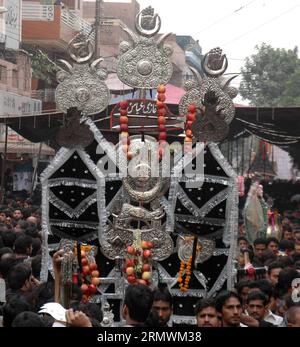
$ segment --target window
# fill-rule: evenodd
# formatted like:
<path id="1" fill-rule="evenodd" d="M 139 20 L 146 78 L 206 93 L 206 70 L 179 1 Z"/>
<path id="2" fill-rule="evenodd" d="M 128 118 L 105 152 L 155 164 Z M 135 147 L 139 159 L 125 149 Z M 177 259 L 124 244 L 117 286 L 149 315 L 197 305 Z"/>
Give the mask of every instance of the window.
<path id="1" fill-rule="evenodd" d="M 12 86 L 16 88 L 18 88 L 18 71 L 16 70 L 12 70 Z"/>
<path id="2" fill-rule="evenodd" d="M 1 66 L 0 64 L 0 83 L 5 84 L 7 84 L 7 68 L 5 66 Z"/>

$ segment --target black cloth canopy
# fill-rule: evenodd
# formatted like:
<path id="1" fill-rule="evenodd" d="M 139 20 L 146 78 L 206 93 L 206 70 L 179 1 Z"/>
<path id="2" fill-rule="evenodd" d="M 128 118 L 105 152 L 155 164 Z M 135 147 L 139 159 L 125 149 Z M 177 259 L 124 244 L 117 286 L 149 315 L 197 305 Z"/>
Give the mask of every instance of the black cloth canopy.
<path id="1" fill-rule="evenodd" d="M 300 168 L 300 107 L 280 107 L 276 108 L 264 107 L 236 107 L 236 114 L 234 119 L 230 126 L 230 131 L 227 140 L 232 141 L 241 137 L 246 137 L 250 135 L 254 135 L 270 143 L 278 146 L 288 151 L 296 163 Z M 55 113 L 51 113 L 27 117 L 0 118 L 0 122 L 6 123 L 14 130 L 27 139 L 33 142 L 45 142 L 50 141 L 50 145 L 56 148 L 55 137 L 59 129 L 64 124 L 64 115 L 59 112 Z M 108 117 L 114 105 L 110 105 L 108 109 L 99 114 L 92 116 L 98 127 L 104 132 L 108 139 L 112 141 L 117 138 L 118 134 L 114 133 L 109 130 L 109 120 L 99 121 L 101 119 Z M 168 107 L 173 114 L 178 114 L 178 106 L 170 104 Z"/>

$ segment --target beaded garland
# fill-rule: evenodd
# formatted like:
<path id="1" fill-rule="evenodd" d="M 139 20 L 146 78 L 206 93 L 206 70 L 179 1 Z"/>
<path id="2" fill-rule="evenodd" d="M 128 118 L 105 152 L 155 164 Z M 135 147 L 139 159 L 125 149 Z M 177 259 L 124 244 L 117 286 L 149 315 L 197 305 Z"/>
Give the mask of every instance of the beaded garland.
<path id="1" fill-rule="evenodd" d="M 186 263 L 182 261 L 181 261 L 180 265 L 180 269 L 179 274 L 177 281 L 179 284 L 180 290 L 183 292 L 187 291 L 189 288 L 189 284 L 191 277 L 192 272 L 191 271 L 192 261 L 192 257 L 191 255 Z M 185 278 L 183 281 L 184 272 L 186 266 L 185 277 Z"/>

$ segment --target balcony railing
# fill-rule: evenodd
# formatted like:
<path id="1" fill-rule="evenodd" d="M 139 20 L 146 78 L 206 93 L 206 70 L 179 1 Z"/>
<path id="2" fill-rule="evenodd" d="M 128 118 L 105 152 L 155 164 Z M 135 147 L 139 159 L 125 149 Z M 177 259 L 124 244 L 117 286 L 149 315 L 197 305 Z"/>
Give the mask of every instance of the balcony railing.
<path id="1" fill-rule="evenodd" d="M 31 93 L 31 98 L 40 100 L 44 102 L 55 102 L 55 89 L 41 89 L 37 90 L 32 90 Z"/>
<path id="2" fill-rule="evenodd" d="M 61 21 L 66 25 L 73 29 L 75 31 L 82 32 L 94 40 L 95 38 L 95 33 L 91 25 L 90 24 L 75 13 L 69 10 L 62 9 L 61 14 Z"/>
<path id="3" fill-rule="evenodd" d="M 54 9 L 54 5 L 35 5 L 23 3 L 22 10 L 22 20 L 27 21 L 54 21 L 54 16 L 55 12 Z M 87 35 L 93 40 L 95 39 L 95 33 L 92 27 L 89 23 L 79 16 L 74 12 L 70 10 L 65 9 L 61 9 L 60 16 L 60 22 L 72 29 L 73 31 L 82 32 Z"/>
<path id="4" fill-rule="evenodd" d="M 23 3 L 22 10 L 22 20 L 37 21 L 53 21 L 54 19 L 54 6 L 52 5 L 41 5 L 29 4 Z"/>

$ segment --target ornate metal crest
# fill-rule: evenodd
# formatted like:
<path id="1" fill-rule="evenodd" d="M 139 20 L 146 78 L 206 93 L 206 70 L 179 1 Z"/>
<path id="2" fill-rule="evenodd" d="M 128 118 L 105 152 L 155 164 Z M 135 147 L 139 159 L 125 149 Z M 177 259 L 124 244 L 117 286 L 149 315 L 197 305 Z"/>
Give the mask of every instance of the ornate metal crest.
<path id="1" fill-rule="evenodd" d="M 198 238 L 197 243 L 196 251 L 195 264 L 199 263 L 199 264 L 204 262 L 214 255 L 213 254 L 213 253 L 215 249 L 215 241 L 213 240 L 202 238 Z M 193 253 L 193 243 L 194 237 L 190 235 L 191 236 L 188 236 L 178 237 L 177 242 L 178 256 L 181 261 L 186 262 L 187 262 L 189 258 Z"/>
<path id="2" fill-rule="evenodd" d="M 68 70 L 60 70 L 57 74 L 57 79 L 59 84 L 56 90 L 56 103 L 58 108 L 62 111 L 66 113 L 70 107 L 75 107 L 83 113 L 83 115 L 91 115 L 102 111 L 108 106 L 110 95 L 109 91 L 104 81 L 107 77 L 107 73 L 105 69 L 97 67 L 103 59 L 101 58 L 97 59 L 90 64 L 88 64 L 93 54 L 93 46 L 90 40 L 83 34 L 78 34 L 75 38 L 71 40 L 68 47 L 68 51 L 70 56 L 74 62 L 73 66 L 66 61 L 60 60 Z"/>
<path id="3" fill-rule="evenodd" d="M 195 69 L 191 68 L 195 77 L 194 81 L 187 81 L 185 85 L 187 92 L 182 98 L 179 105 L 179 110 L 181 114 L 188 114 L 188 105 L 193 104 L 197 105 L 198 111 L 197 116 L 192 128 L 194 134 L 201 142 L 206 141 L 218 142 L 222 140 L 227 136 L 229 129 L 228 125 L 233 121 L 235 110 L 232 100 L 237 94 L 237 90 L 229 85 L 230 81 L 237 75 L 227 78 L 221 77 L 227 69 L 228 63 L 227 57 L 222 52 L 221 48 L 215 48 L 205 55 L 202 61 L 202 68 L 205 75 L 202 79 L 200 75 Z"/>
<path id="4" fill-rule="evenodd" d="M 139 163 L 133 166 L 133 172 L 129 175 L 123 178 L 123 186 L 124 202 L 116 204 L 112 213 L 113 220 L 109 229 L 100 241 L 104 253 L 109 259 L 114 259 L 118 256 L 125 256 L 127 246 L 132 244 L 139 233 L 142 240 L 153 242 L 153 260 L 163 260 L 170 256 L 173 250 L 173 242 L 170 236 L 162 222 L 165 213 L 164 209 L 161 205 L 160 199 L 169 186 L 169 179 L 161 176 L 162 168 L 158 177 L 152 177 L 151 165 L 142 157 Z M 130 138 L 131 144 L 131 149 L 135 154 L 142 148 L 143 144 L 147 147 L 156 142 L 156 139 L 146 135 L 144 144 L 139 136 L 133 136 Z M 120 155 L 119 166 L 125 165 L 122 161 L 123 156 Z M 122 149 L 121 142 L 117 147 L 117 152 Z M 140 206 L 134 206 L 137 202 Z"/>
<path id="5" fill-rule="evenodd" d="M 154 9 L 149 6 L 138 14 L 136 18 L 135 25 L 139 36 L 134 33 L 127 27 L 122 28 L 130 35 L 132 43 L 125 41 L 121 42 L 120 47 L 120 55 L 118 63 L 117 72 L 119 79 L 125 84 L 138 89 L 151 89 L 155 88 L 160 84 L 167 84 L 172 77 L 173 69 L 172 64 L 169 58 L 172 54 L 172 48 L 164 44 L 165 39 L 171 34 L 163 35 L 157 42 L 153 39 L 160 29 L 161 25 L 161 20 L 158 14 L 154 14 Z"/>

